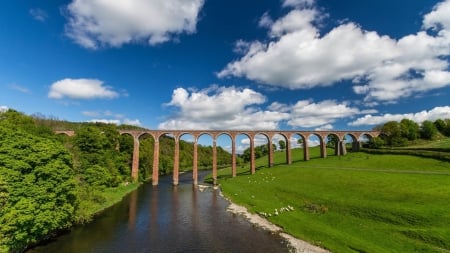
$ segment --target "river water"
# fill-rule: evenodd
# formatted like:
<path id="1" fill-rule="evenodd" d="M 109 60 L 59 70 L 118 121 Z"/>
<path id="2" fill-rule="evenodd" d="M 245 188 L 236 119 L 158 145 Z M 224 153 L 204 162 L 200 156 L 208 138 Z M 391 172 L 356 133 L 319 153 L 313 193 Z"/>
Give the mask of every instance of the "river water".
<path id="1" fill-rule="evenodd" d="M 226 211 L 228 202 L 221 197 L 219 191 L 208 188 L 202 191 L 192 185 L 192 173 L 185 173 L 180 175 L 179 185 L 175 187 L 171 184 L 172 180 L 171 176 L 161 178 L 158 186 L 154 187 L 150 184 L 145 184 L 99 216 L 91 223 L 76 227 L 69 233 L 60 236 L 48 244 L 31 249 L 27 253 L 92 253 L 103 252 L 107 253 L 142 252 L 289 252 L 287 244 L 280 236 L 274 235 L 251 224 L 242 217 Z"/>

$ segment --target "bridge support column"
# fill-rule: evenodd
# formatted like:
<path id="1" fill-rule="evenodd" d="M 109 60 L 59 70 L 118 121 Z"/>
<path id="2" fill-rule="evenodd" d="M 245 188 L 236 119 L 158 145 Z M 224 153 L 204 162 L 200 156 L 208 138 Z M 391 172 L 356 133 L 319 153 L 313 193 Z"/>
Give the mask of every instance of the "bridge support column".
<path id="1" fill-rule="evenodd" d="M 352 144 L 352 152 L 359 152 L 361 147 L 361 142 L 359 141 L 353 141 Z"/>
<path id="2" fill-rule="evenodd" d="M 178 185 L 179 177 L 179 141 L 177 137 L 175 137 L 175 141 L 174 156 L 173 174 L 173 185 Z"/>
<path id="3" fill-rule="evenodd" d="M 193 159 L 193 183 L 194 185 L 198 185 L 198 148 L 197 141 L 194 142 Z"/>
<path id="4" fill-rule="evenodd" d="M 251 154 L 250 159 L 250 168 L 251 174 L 255 174 L 256 169 L 255 162 L 255 158 L 254 141 L 254 136 L 253 136 L 251 137 L 250 138 L 250 150 Z"/>
<path id="5" fill-rule="evenodd" d="M 346 155 L 347 151 L 346 150 L 345 142 L 343 141 L 339 141 L 339 149 L 340 155 Z"/>
<path id="6" fill-rule="evenodd" d="M 321 158 L 325 158 L 327 157 L 327 153 L 326 144 L 323 139 L 324 138 L 320 137 L 321 138 L 320 142 Z"/>
<path id="7" fill-rule="evenodd" d="M 286 163 L 289 164 L 287 165 L 292 164 L 291 150 L 290 137 L 288 137 L 288 139 L 286 143 Z"/>
<path id="8" fill-rule="evenodd" d="M 139 145 L 140 147 L 138 136 L 133 136 L 134 143 L 133 152 L 132 165 L 131 176 L 133 181 L 137 181 L 138 180 L 139 164 Z"/>
<path id="9" fill-rule="evenodd" d="M 236 177 L 236 150 L 235 137 L 232 137 L 232 177 Z"/>
<path id="10" fill-rule="evenodd" d="M 273 167 L 274 164 L 273 160 L 274 152 L 272 142 L 269 138 L 268 147 L 269 165 L 268 163 L 269 167 Z"/>
<path id="11" fill-rule="evenodd" d="M 310 160 L 309 151 L 308 141 L 306 138 L 303 143 L 303 149 L 304 157 L 304 161 L 306 161 Z"/>
<path id="12" fill-rule="evenodd" d="M 216 143 L 216 139 L 214 139 L 213 142 L 213 184 L 216 185 L 217 185 L 217 152 Z"/>
<path id="13" fill-rule="evenodd" d="M 335 144 L 335 155 L 337 156 L 341 156 L 342 154 L 342 150 L 341 145 L 342 145 L 341 141 L 337 141 Z"/>
<path id="14" fill-rule="evenodd" d="M 156 139 L 155 137 L 154 147 L 153 162 L 152 181 L 152 185 L 158 185 L 159 175 L 159 137 L 157 137 Z"/>

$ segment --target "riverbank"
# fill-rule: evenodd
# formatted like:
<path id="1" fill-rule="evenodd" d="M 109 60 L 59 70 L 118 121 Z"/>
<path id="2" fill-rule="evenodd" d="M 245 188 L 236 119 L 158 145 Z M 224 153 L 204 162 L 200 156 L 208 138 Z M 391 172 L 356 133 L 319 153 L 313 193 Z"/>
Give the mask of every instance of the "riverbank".
<path id="1" fill-rule="evenodd" d="M 232 202 L 221 193 L 220 193 L 223 198 L 227 200 L 230 204 L 226 210 L 230 212 L 245 217 L 249 222 L 270 232 L 278 234 L 286 240 L 293 252 L 300 253 L 330 253 L 330 251 L 326 250 L 294 237 L 284 232 L 283 232 L 282 228 L 276 225 L 256 214 L 251 213 L 243 206 L 238 205 Z"/>

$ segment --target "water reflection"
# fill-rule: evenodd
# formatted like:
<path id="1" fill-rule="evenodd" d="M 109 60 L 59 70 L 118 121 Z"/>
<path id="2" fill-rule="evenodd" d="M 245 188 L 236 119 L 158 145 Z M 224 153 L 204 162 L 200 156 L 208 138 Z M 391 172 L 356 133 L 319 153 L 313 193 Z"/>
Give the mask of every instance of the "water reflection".
<path id="1" fill-rule="evenodd" d="M 201 191 L 192 185 L 191 173 L 181 174 L 179 185 L 175 187 L 171 186 L 171 177 L 161 178 L 158 186 L 144 185 L 128 196 L 120 203 L 111 208 L 93 222 L 89 224 L 75 228 L 71 233 L 58 237 L 55 241 L 44 246 L 38 247 L 28 252 L 71 252 L 75 253 L 90 252 L 246 252 L 288 252 L 287 246 L 283 243 L 281 238 L 253 226 L 239 216 L 234 215 L 226 211 L 228 203 L 220 196 L 217 190 L 208 189 Z"/>

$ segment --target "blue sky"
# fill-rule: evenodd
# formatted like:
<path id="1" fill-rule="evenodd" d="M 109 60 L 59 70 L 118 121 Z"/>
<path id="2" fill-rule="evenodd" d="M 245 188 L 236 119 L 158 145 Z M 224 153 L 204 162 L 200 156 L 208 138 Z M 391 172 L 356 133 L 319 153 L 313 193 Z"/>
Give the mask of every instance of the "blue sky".
<path id="1" fill-rule="evenodd" d="M 418 122 L 450 117 L 450 1 L 370 0 L 366 1 L 310 0 L 224 1 L 204 0 L 72 0 L 36 1 L 2 1 L 0 8 L 0 109 L 11 108 L 29 114 L 37 113 L 70 121 L 96 121 L 131 124 L 153 129 L 294 129 L 309 130 L 344 129 L 367 130 L 387 121 L 409 118 Z"/>

